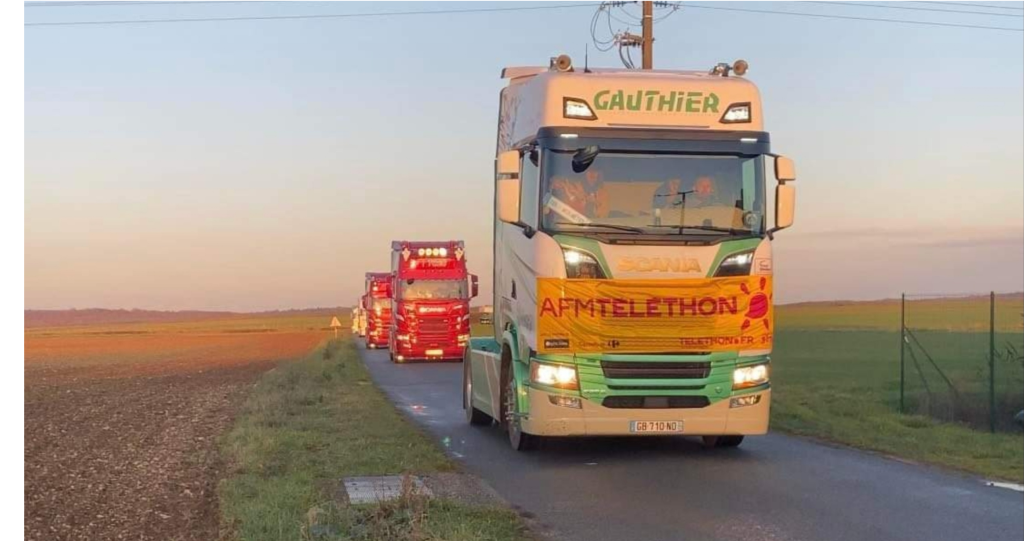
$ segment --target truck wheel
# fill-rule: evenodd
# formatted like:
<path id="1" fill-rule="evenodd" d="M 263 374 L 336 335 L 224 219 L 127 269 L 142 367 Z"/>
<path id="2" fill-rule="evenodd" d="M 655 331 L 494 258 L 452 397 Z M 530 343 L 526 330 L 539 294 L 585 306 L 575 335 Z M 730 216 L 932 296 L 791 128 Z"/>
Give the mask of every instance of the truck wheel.
<path id="1" fill-rule="evenodd" d="M 517 394 L 517 385 L 512 373 L 512 367 L 508 365 L 504 371 L 504 378 L 502 408 L 502 415 L 510 444 L 515 451 L 527 451 L 535 448 L 538 441 L 538 437 L 522 431 L 520 419 L 518 415 Z"/>
<path id="2" fill-rule="evenodd" d="M 744 439 L 744 436 L 740 435 L 730 435 L 726 436 L 704 436 L 703 439 L 704 446 L 708 448 L 734 448 L 740 446 Z"/>
<path id="3" fill-rule="evenodd" d="M 486 425 L 490 424 L 492 420 L 490 416 L 476 408 L 472 404 L 472 383 L 471 362 L 464 360 L 463 385 L 463 407 L 466 414 L 466 418 L 470 425 Z"/>

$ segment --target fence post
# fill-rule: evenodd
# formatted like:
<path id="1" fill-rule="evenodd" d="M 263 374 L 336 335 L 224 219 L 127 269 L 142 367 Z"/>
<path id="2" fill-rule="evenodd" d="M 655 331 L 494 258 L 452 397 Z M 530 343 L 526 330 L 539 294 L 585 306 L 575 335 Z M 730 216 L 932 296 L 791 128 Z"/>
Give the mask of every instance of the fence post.
<path id="1" fill-rule="evenodd" d="M 989 395 L 990 417 L 989 421 L 990 427 L 990 432 L 994 433 L 996 430 L 996 410 L 995 387 L 995 359 L 996 355 L 995 344 L 995 292 L 990 292 L 990 335 L 989 368 Z"/>
<path id="2" fill-rule="evenodd" d="M 906 294 L 901 292 L 901 314 L 900 343 L 900 372 L 899 395 L 899 413 L 903 415 L 905 403 L 904 401 L 905 377 L 905 300 Z"/>

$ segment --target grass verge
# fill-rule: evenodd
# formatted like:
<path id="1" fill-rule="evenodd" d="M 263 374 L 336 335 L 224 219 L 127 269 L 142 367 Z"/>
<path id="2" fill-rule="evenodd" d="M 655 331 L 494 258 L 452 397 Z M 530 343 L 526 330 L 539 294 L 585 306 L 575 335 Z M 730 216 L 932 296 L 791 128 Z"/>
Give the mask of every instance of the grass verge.
<path id="1" fill-rule="evenodd" d="M 1020 482 L 1024 481 L 1024 443 L 1020 431 L 991 434 L 962 424 L 946 422 L 924 415 L 901 415 L 897 413 L 898 393 L 898 349 L 890 346 L 899 340 L 898 332 L 796 329 L 778 331 L 773 354 L 773 384 L 772 429 L 871 450 L 915 461 L 938 465 L 990 478 Z M 970 375 L 969 367 L 960 370 Z"/>
<path id="2" fill-rule="evenodd" d="M 456 501 L 424 498 L 408 490 L 399 500 L 372 506 L 347 506 L 338 497 L 343 476 L 421 474 L 454 470 L 454 464 L 418 429 L 405 419 L 373 384 L 350 339 L 329 341 L 299 361 L 283 364 L 260 379 L 243 406 L 233 428 L 220 442 L 230 468 L 219 488 L 220 502 L 228 538 L 248 541 L 319 540 L 510 540 L 527 538 L 517 516 L 508 509 L 491 506 L 470 506 Z"/>
<path id="3" fill-rule="evenodd" d="M 941 422 L 927 416 L 898 414 L 885 404 L 866 401 L 854 390 L 815 389 L 808 387 L 789 387 L 777 385 L 773 396 L 772 429 L 875 451 L 919 462 L 934 464 L 994 479 L 1024 482 L 1024 454 L 1020 435 L 1003 433 L 989 434 L 961 425 Z"/>

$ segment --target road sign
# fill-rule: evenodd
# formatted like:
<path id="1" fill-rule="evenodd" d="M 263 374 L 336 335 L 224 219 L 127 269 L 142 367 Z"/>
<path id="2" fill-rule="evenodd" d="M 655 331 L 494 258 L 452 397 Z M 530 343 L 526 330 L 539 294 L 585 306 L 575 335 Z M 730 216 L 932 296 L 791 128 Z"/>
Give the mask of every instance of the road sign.
<path id="1" fill-rule="evenodd" d="M 336 316 L 334 316 L 331 321 L 330 326 L 334 331 L 335 337 L 336 339 L 338 336 L 338 330 L 341 326 L 340 322 Z"/>

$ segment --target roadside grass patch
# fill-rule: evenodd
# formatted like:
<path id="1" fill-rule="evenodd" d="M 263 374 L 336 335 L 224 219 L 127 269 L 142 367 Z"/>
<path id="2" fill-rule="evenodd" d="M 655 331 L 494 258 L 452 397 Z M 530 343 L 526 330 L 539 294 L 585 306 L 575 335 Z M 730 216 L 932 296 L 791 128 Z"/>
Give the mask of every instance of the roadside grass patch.
<path id="1" fill-rule="evenodd" d="M 405 474 L 422 474 L 453 471 L 455 466 L 424 433 L 404 418 L 372 383 L 352 342 L 347 338 L 329 341 L 299 361 L 282 364 L 261 378 L 244 404 L 231 431 L 222 438 L 221 447 L 230 469 L 219 489 L 222 513 L 228 538 L 248 541 L 291 540 L 513 540 L 527 537 L 515 514 L 503 507 L 472 505 L 441 499 L 429 499 L 406 490 L 399 499 L 370 506 L 349 506 L 344 500 L 342 477 Z"/>

